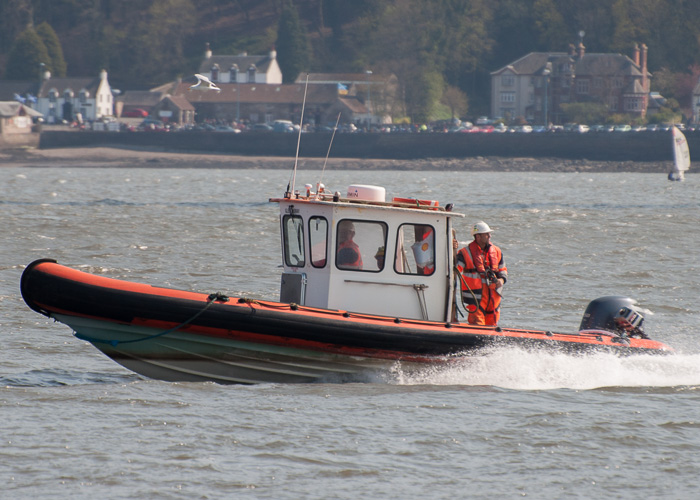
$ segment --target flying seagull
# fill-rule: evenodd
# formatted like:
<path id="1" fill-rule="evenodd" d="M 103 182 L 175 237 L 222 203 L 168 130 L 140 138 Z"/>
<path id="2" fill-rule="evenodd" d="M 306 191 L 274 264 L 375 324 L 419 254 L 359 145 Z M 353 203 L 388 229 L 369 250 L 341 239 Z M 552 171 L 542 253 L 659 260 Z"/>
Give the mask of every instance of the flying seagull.
<path id="1" fill-rule="evenodd" d="M 201 90 L 203 91 L 214 90 L 219 93 L 222 90 L 218 87 L 205 76 L 200 74 L 194 74 L 198 81 L 196 84 L 189 87 L 189 90 Z"/>

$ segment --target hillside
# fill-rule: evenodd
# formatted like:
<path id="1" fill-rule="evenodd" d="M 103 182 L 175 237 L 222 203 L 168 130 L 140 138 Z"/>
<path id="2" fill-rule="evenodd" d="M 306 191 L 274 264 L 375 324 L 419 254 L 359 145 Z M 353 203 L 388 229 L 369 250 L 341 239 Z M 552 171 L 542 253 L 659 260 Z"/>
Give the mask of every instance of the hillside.
<path id="1" fill-rule="evenodd" d="M 432 115 L 443 91 L 450 87 L 466 94 L 471 115 L 487 109 L 490 96 L 490 72 L 533 51 L 566 51 L 571 43 L 584 42 L 587 52 L 630 54 L 635 42 L 649 46 L 649 68 L 654 75 L 651 88 L 677 100 L 682 108 L 690 108 L 690 94 L 700 74 L 700 2 L 674 2 L 672 10 L 667 0 L 567 1 L 539 0 L 465 0 L 459 2 L 432 0 L 293 0 L 310 49 L 308 71 L 388 71 L 398 76 L 409 117 Z M 276 42 L 278 22 L 287 0 L 7 0 L 0 2 L 0 72 L 4 69 L 14 39 L 27 27 L 47 21 L 59 36 L 70 76 L 86 76 L 107 68 L 113 86 L 123 90 L 150 88 L 191 73 L 199 66 L 206 41 L 215 53 L 267 53 Z M 37 75 L 34 61 L 27 68 L 28 78 Z"/>

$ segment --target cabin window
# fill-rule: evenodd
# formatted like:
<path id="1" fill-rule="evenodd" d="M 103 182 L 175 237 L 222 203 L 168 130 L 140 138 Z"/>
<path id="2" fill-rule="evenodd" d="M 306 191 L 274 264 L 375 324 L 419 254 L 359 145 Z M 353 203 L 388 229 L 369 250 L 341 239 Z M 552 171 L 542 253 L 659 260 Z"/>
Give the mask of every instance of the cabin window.
<path id="1" fill-rule="evenodd" d="M 322 217 L 314 216 L 309 219 L 310 260 L 313 267 L 322 268 L 326 266 L 327 260 L 328 223 L 326 219 Z"/>
<path id="2" fill-rule="evenodd" d="M 213 82 L 217 82 L 219 79 L 219 66 L 217 65 L 215 65 L 211 67 L 211 79 Z"/>
<path id="3" fill-rule="evenodd" d="M 399 228 L 397 235 L 397 239 L 395 265 L 395 271 L 400 274 L 406 274 L 429 275 L 433 274 L 435 270 L 435 231 L 433 227 L 428 225 L 402 224 Z"/>
<path id="4" fill-rule="evenodd" d="M 303 226 L 303 221 L 300 216 L 292 215 L 284 215 L 283 220 L 284 258 L 286 265 L 292 267 L 305 267 L 304 241 Z"/>
<path id="5" fill-rule="evenodd" d="M 338 223 L 337 230 L 335 262 L 338 269 L 347 270 L 378 272 L 384 268 L 384 253 L 386 246 L 387 224 L 382 222 L 364 221 L 345 219 Z"/>

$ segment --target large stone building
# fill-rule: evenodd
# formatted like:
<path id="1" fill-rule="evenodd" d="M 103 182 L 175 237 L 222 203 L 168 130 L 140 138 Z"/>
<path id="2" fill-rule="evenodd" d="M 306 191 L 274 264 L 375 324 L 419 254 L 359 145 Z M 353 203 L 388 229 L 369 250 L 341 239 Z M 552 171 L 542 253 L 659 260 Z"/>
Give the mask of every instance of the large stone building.
<path id="1" fill-rule="evenodd" d="M 587 53 L 582 42 L 577 46 L 571 45 L 569 51 L 552 53 L 538 52 L 531 53 L 491 73 L 491 116 L 509 119 L 522 118 L 535 124 L 561 123 L 567 119 L 560 105 L 570 103 L 599 103 L 605 105 L 611 114 L 619 113 L 640 117 L 646 116 L 649 99 L 651 75 L 647 67 L 647 45 L 635 45 L 632 58 L 621 54 L 609 53 Z"/>

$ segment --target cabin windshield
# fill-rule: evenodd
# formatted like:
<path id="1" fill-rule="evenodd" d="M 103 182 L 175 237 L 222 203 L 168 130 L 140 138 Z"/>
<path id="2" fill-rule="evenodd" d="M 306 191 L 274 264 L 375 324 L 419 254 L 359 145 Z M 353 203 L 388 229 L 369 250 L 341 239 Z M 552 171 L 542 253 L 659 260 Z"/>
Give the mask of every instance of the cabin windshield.
<path id="1" fill-rule="evenodd" d="M 435 270 L 435 231 L 433 227 L 429 225 L 407 224 L 402 224 L 399 228 L 397 235 L 395 266 L 395 271 L 400 274 L 432 275 Z"/>
<path id="2" fill-rule="evenodd" d="M 366 221 L 362 220 L 342 219 L 337 226 L 336 251 L 335 260 L 337 268 L 343 270 L 378 272 L 384 268 L 384 249 L 386 248 L 387 224 L 383 222 Z"/>

